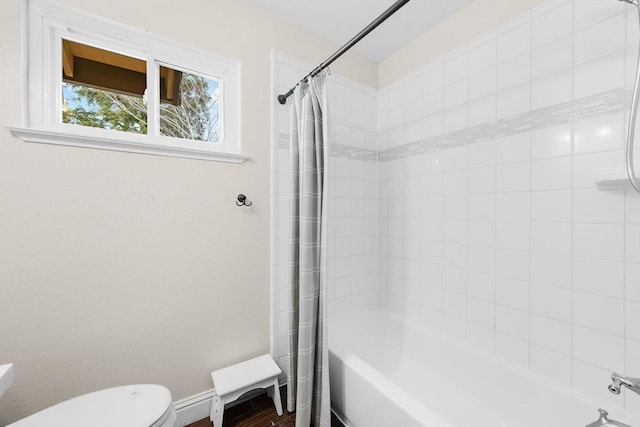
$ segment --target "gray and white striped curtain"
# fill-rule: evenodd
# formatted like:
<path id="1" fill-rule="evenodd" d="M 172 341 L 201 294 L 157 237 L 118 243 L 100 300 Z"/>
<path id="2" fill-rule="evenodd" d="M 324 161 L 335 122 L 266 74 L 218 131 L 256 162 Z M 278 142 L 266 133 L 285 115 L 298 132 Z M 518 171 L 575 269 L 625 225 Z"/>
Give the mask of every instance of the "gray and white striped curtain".
<path id="1" fill-rule="evenodd" d="M 287 394 L 287 407 L 289 411 L 296 411 L 296 427 L 321 427 L 330 426 L 330 403 L 326 317 L 326 204 L 327 178 L 325 174 L 328 158 L 326 99 L 325 77 L 323 73 L 296 87 L 291 110 L 291 161 L 292 171 L 290 308 L 289 325 L 289 366 Z"/>

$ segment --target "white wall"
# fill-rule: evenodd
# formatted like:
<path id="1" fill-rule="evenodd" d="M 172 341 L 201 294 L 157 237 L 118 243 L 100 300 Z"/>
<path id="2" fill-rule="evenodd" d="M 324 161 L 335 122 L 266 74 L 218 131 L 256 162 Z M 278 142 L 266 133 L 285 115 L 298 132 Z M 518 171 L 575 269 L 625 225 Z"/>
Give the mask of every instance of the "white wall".
<path id="1" fill-rule="evenodd" d="M 64 4 L 242 61 L 242 146 L 251 161 L 238 165 L 27 143 L 11 137 L 5 126 L 21 124 L 19 0 L 0 3 L 0 92 L 4 101 L 0 107 L 0 199 L 2 203 L 0 229 L 0 363 L 16 362 L 16 377 L 12 388 L 0 401 L 0 424 L 5 424 L 74 395 L 119 384 L 146 382 L 166 384 L 177 400 L 210 388 L 210 370 L 269 351 L 269 248 L 270 106 L 274 101 L 270 89 L 270 51 L 274 47 L 314 64 L 336 50 L 334 46 L 238 1 L 194 1 L 185 4 L 166 1 L 108 1 L 65 0 Z M 349 54 L 333 70 L 375 86 L 377 75 L 376 65 Z M 252 214 L 234 205 L 236 194 L 245 193 L 259 211 Z"/>
<path id="2" fill-rule="evenodd" d="M 424 65 L 380 90 L 379 106 L 380 148 L 380 303 L 451 335 L 596 398 L 611 406 L 624 402 L 631 419 L 640 420 L 637 395 L 614 396 L 606 390 L 612 370 L 636 376 L 640 368 L 640 196 L 631 191 L 596 191 L 594 181 L 603 173 L 624 171 L 624 130 L 638 50 L 637 10 L 618 2 L 602 0 L 551 0 Z"/>

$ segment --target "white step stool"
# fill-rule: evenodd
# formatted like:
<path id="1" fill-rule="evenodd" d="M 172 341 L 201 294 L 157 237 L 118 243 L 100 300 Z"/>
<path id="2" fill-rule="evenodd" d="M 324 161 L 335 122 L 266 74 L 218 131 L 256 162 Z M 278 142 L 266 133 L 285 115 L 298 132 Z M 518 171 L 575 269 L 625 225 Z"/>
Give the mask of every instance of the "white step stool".
<path id="1" fill-rule="evenodd" d="M 273 387 L 272 397 L 278 416 L 282 415 L 282 407 L 278 382 L 278 377 L 282 372 L 270 355 L 266 354 L 219 370 L 213 371 L 211 375 L 214 385 L 214 394 L 210 417 L 215 427 L 223 427 L 223 416 L 225 404 L 236 400 L 245 393 L 255 389 Z"/>

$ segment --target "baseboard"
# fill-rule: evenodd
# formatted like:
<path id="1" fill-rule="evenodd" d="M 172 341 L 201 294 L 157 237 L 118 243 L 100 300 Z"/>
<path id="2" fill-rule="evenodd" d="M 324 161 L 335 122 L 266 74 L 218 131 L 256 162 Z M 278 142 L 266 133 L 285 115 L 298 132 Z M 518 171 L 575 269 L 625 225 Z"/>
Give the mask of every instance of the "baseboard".
<path id="1" fill-rule="evenodd" d="M 209 418 L 214 394 L 214 389 L 210 389 L 189 397 L 174 402 L 174 407 L 176 411 L 176 427 L 184 427 L 194 422 L 205 418 Z M 247 393 L 234 402 L 230 403 L 226 407 L 231 407 L 244 402 L 256 396 L 265 392 L 265 389 L 257 389 Z M 283 402 L 283 406 L 286 407 L 286 402 Z"/>
<path id="2" fill-rule="evenodd" d="M 208 390 L 178 401 L 174 402 L 177 417 L 175 427 L 183 427 L 196 421 L 209 417 L 214 393 L 214 389 Z"/>

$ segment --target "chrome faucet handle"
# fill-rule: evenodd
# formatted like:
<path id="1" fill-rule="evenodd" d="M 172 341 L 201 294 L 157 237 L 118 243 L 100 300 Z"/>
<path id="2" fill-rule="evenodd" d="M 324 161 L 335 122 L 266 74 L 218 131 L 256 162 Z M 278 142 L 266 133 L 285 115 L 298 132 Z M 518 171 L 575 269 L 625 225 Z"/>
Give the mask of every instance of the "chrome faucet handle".
<path id="1" fill-rule="evenodd" d="M 603 409 L 598 409 L 600 416 L 598 420 L 591 423 L 585 427 L 632 427 L 628 425 L 614 420 L 610 420 L 607 415 L 609 415 L 607 411 Z"/>

